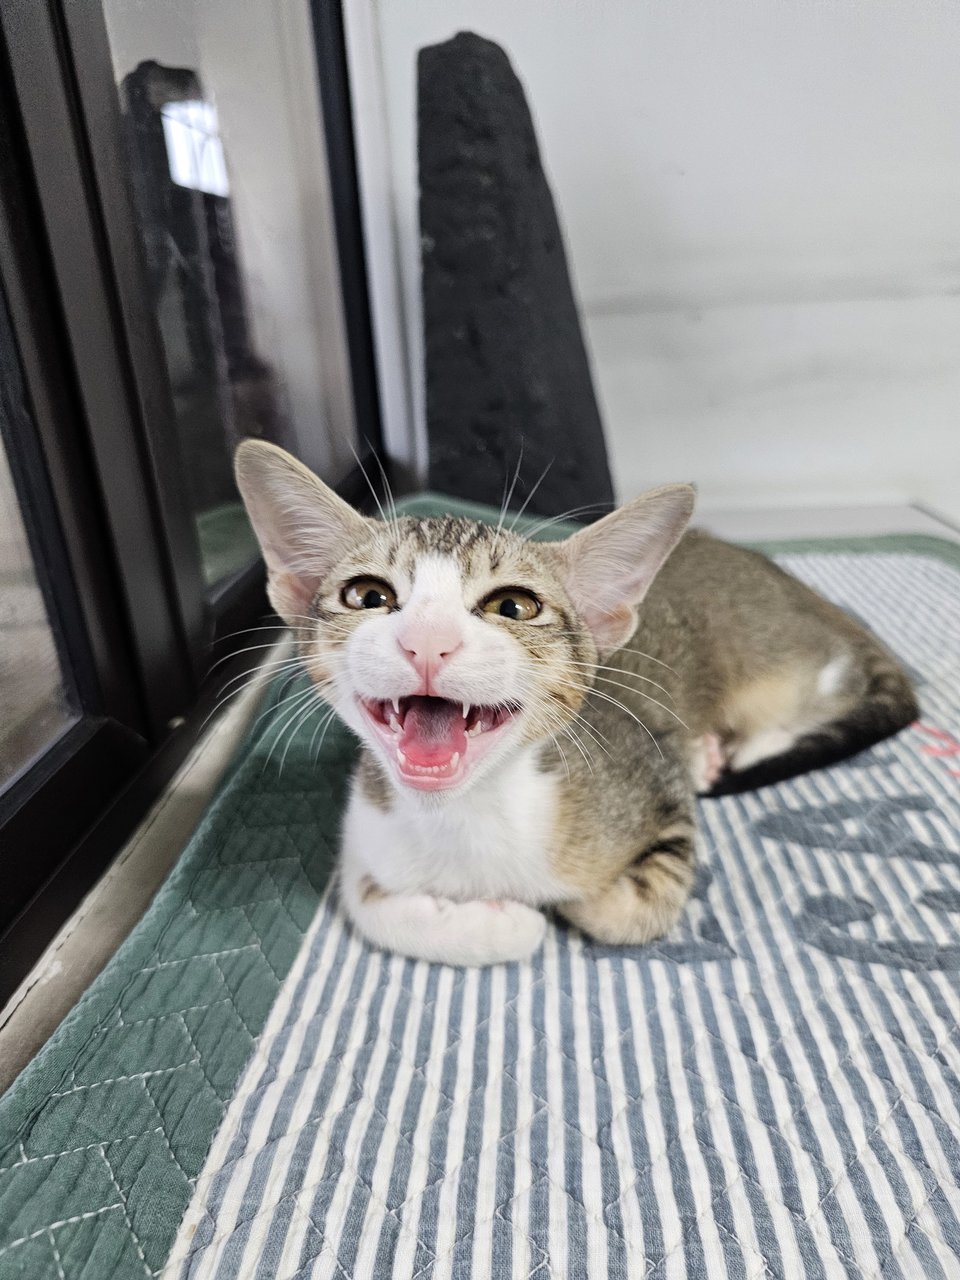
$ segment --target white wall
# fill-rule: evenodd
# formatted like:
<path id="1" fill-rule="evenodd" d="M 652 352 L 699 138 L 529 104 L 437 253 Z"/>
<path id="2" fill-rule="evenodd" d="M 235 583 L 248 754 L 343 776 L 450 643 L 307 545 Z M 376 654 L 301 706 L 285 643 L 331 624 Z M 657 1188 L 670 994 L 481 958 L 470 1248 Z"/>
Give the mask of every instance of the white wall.
<path id="1" fill-rule="evenodd" d="M 348 8 L 375 8 L 415 412 L 422 414 L 415 116 L 415 61 L 417 48 L 468 28 L 502 43 L 526 87 L 565 231 L 621 495 L 667 479 L 695 479 L 705 506 L 923 500 L 960 519 L 960 6 L 949 0 L 565 0 L 348 0 Z"/>

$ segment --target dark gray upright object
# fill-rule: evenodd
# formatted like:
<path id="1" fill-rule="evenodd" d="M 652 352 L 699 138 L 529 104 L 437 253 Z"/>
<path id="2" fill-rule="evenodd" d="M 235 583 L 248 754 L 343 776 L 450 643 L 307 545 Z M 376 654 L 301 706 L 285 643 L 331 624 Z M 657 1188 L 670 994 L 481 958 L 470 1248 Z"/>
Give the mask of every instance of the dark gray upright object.
<path id="1" fill-rule="evenodd" d="M 536 136 L 522 87 L 501 47 L 474 34 L 462 32 L 446 42 L 420 50 L 418 62 L 418 128 L 427 423 L 431 488 L 498 506 L 523 448 L 522 467 L 512 506 L 521 502 L 544 468 L 551 466 L 526 510 L 551 514 L 591 504 L 595 509 L 583 518 L 596 518 L 614 503 L 603 433 L 553 199 L 540 160 Z"/>

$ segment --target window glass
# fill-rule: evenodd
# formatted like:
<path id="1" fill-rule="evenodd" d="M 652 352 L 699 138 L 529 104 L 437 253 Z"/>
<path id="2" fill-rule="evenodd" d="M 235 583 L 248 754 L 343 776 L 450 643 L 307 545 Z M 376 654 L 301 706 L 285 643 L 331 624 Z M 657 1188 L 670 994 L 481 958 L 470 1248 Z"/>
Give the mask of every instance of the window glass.
<path id="1" fill-rule="evenodd" d="M 69 706 L 53 632 L 37 578 L 5 450 L 0 445 L 0 789 L 47 747 L 75 718 Z"/>
<path id="2" fill-rule="evenodd" d="M 231 458 L 238 440 L 254 435 L 283 444 L 336 485 L 353 466 L 353 427 L 327 366 L 344 357 L 339 317 L 331 321 L 331 308 L 339 306 L 332 218 L 325 175 L 325 152 L 308 0 L 238 5 L 232 0 L 181 0 L 177 5 L 147 5 L 131 0 L 106 0 L 104 8 L 124 122 L 133 196 L 143 239 L 150 296 L 163 346 L 186 489 L 195 520 L 205 578 L 210 587 L 242 568 L 256 555 L 256 547 L 233 484 Z"/>

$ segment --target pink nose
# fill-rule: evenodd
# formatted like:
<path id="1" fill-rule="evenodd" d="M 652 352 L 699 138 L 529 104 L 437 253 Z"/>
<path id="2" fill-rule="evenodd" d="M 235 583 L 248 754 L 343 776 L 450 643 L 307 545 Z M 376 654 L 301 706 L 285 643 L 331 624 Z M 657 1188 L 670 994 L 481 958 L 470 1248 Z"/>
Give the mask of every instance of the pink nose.
<path id="1" fill-rule="evenodd" d="M 451 623 L 436 621 L 429 623 L 418 621 L 407 626 L 398 634 L 398 643 L 420 676 L 429 681 L 438 671 L 442 664 L 462 646 L 462 636 L 458 628 Z"/>

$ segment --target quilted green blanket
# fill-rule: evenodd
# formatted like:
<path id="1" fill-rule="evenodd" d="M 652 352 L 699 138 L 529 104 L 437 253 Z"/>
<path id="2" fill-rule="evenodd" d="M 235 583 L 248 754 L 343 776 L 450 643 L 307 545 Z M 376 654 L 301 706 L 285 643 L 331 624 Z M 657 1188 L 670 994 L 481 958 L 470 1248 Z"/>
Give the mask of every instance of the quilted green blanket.
<path id="1" fill-rule="evenodd" d="M 145 917 L 41 1053 L 0 1100 L 0 1279 L 114 1280 L 140 1276 L 379 1277 L 955 1277 L 960 1268 L 960 553 L 937 539 L 893 538 L 773 547 L 784 565 L 873 626 L 916 674 L 923 711 L 915 727 L 852 762 L 761 792 L 702 803 L 706 853 L 689 915 L 677 932 L 652 949 L 603 949 L 558 926 L 534 961 L 477 973 L 417 963 L 371 951 L 347 927 L 329 885 L 353 745 L 337 725 L 319 742 L 312 722 L 299 730 L 282 763 L 272 750 L 281 721 L 267 713 L 251 733 L 207 815 Z M 270 694 L 276 710 L 296 687 L 288 682 Z"/>

